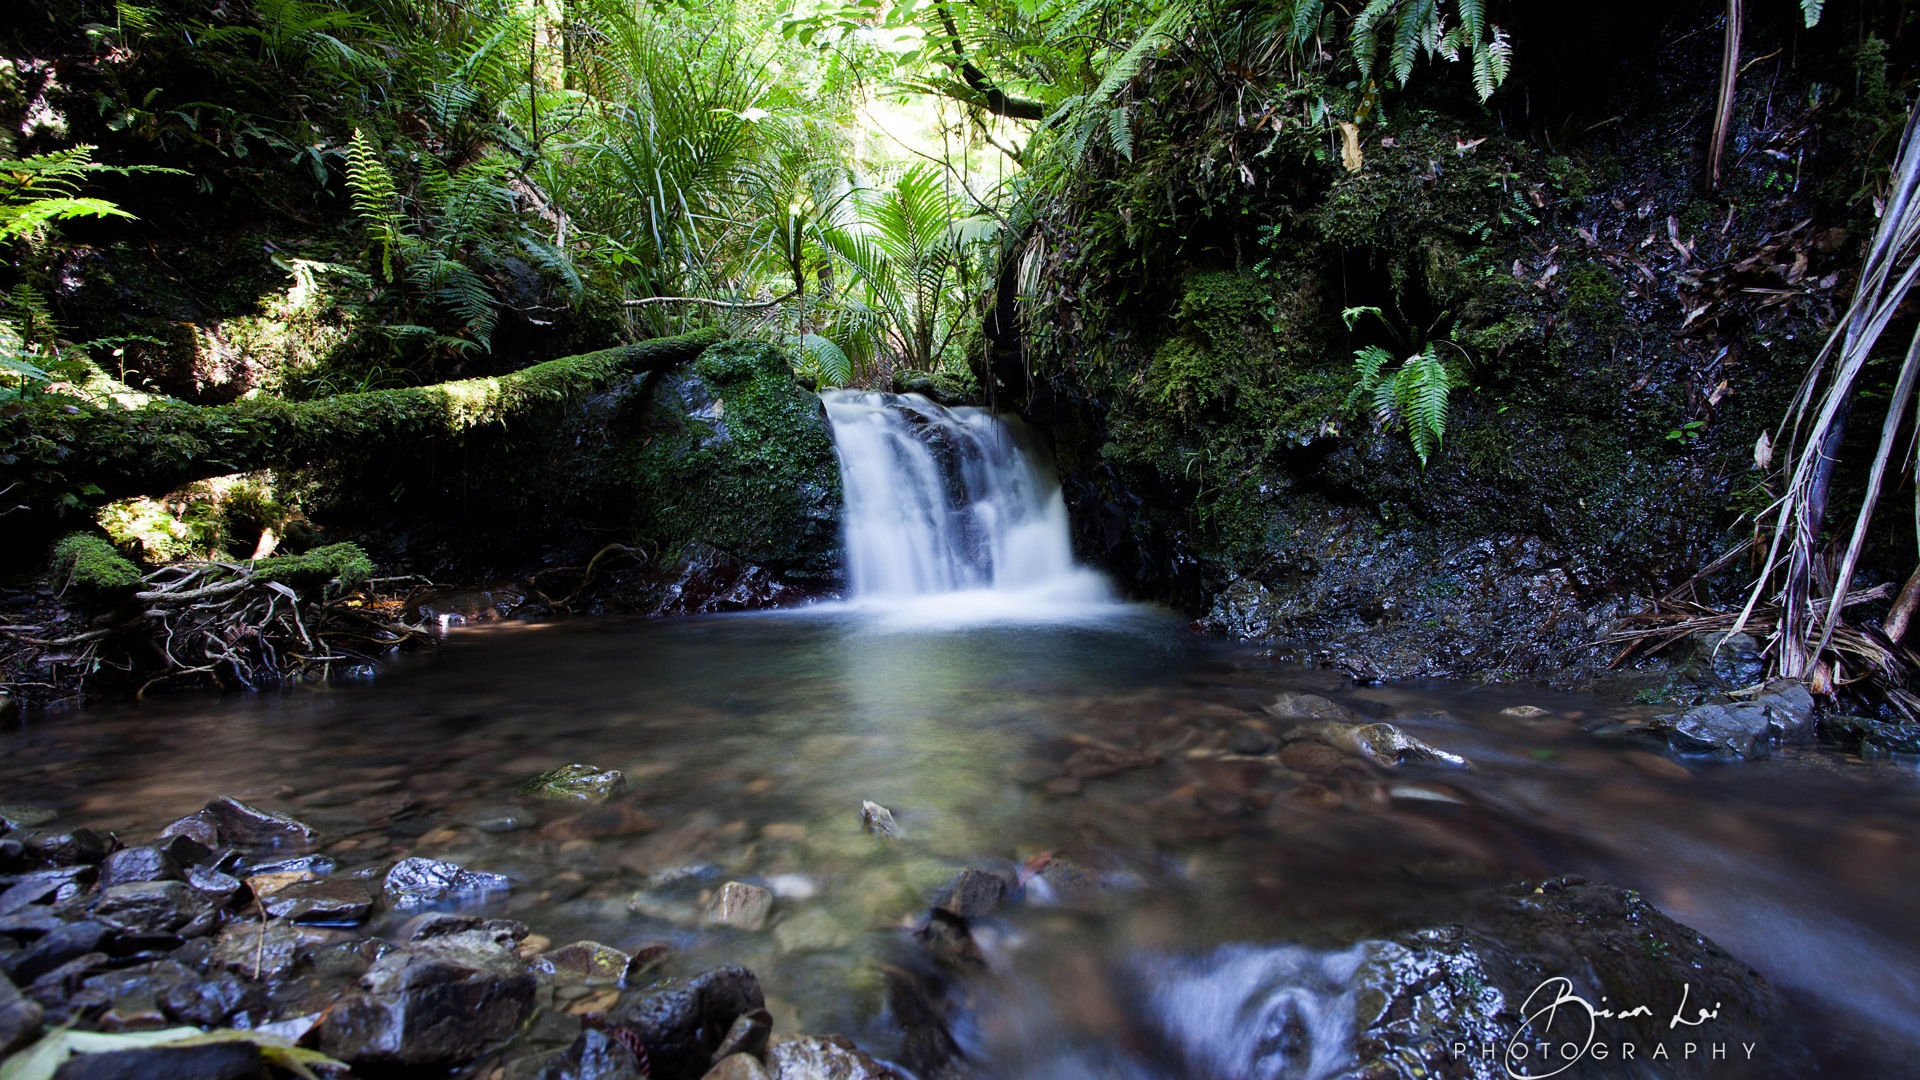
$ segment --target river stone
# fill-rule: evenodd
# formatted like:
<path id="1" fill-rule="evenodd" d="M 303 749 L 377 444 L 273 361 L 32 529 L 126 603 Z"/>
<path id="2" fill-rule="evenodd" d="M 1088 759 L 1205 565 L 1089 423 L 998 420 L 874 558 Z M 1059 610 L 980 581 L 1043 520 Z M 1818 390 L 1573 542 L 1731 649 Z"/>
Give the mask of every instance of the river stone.
<path id="1" fill-rule="evenodd" d="M 335 873 L 338 868 L 337 860 L 324 855 L 305 855 L 296 857 L 274 860 L 247 866 L 244 872 L 249 876 L 273 874 L 298 874 L 323 876 Z"/>
<path id="2" fill-rule="evenodd" d="M 108 844 L 88 828 L 76 828 L 69 830 L 26 829 L 17 831 L 10 837 L 22 843 L 28 854 L 59 866 L 67 866 L 99 863 L 108 853 Z"/>
<path id="3" fill-rule="evenodd" d="M 268 1073 L 267 1061 L 259 1047 L 250 1042 L 234 1041 L 179 1047 L 164 1046 L 74 1055 L 63 1063 L 53 1075 L 55 1080 L 253 1080 Z"/>
<path id="4" fill-rule="evenodd" d="M 933 906 L 964 919 L 970 919 L 987 915 L 998 908 L 1012 888 L 1006 877 L 987 871 L 969 868 L 960 872 L 935 900 Z"/>
<path id="5" fill-rule="evenodd" d="M 211 965 L 248 977 L 253 977 L 272 982 L 284 978 L 299 961 L 304 951 L 332 940 L 332 935 L 317 929 L 298 926 L 286 919 L 270 919 L 264 924 L 253 920 L 229 922 L 219 933 L 208 956 Z"/>
<path id="6" fill-rule="evenodd" d="M 770 1080 L 766 1067 L 759 1059 L 747 1054 L 735 1054 L 721 1059 L 703 1076 L 701 1080 Z"/>
<path id="7" fill-rule="evenodd" d="M 167 854 L 153 847 L 130 847 L 111 854 L 102 862 L 100 870 L 100 884 L 105 887 L 137 882 L 178 881 L 183 877 L 179 864 Z"/>
<path id="8" fill-rule="evenodd" d="M 92 904 L 91 913 L 94 918 L 112 928 L 133 936 L 164 936 L 197 937 L 210 932 L 217 923 L 218 915 L 206 900 L 182 881 L 133 882 L 104 888 Z"/>
<path id="9" fill-rule="evenodd" d="M 45 1010 L 38 1003 L 22 996 L 13 982 L 5 974 L 0 974 L 0 1059 L 25 1044 L 38 1034 Z"/>
<path id="10" fill-rule="evenodd" d="M 554 769 L 536 776 L 521 786 L 521 793 L 543 798 L 566 801 L 603 802 L 630 789 L 622 772 L 576 763 Z"/>
<path id="11" fill-rule="evenodd" d="M 318 840 L 318 833 L 310 827 L 287 815 L 254 807 L 225 796 L 211 800 L 203 810 L 173 823 L 162 832 L 162 838 L 184 835 L 210 848 L 229 846 L 252 849 L 289 847 L 309 848 Z"/>
<path id="12" fill-rule="evenodd" d="M 497 874 L 466 870 L 453 863 L 417 857 L 404 860 L 394 866 L 385 877 L 382 890 L 387 901 L 396 909 L 407 910 L 439 902 L 505 891 L 511 886 L 507 878 Z"/>
<path id="13" fill-rule="evenodd" d="M 1462 757 L 1433 747 L 1413 737 L 1394 725 L 1385 723 L 1351 724 L 1329 722 L 1313 727 L 1313 734 L 1326 744 L 1365 760 L 1390 769 L 1405 765 L 1413 765 L 1458 768 L 1470 768 L 1468 761 Z"/>
<path id="14" fill-rule="evenodd" d="M 1827 718 L 1822 724 L 1828 738 L 1845 745 L 1857 746 L 1864 755 L 1900 754 L 1907 755 L 1920 754 L 1920 723 L 1895 723 L 1853 715 L 1841 715 Z M 0 899 L 0 913 L 4 913 L 5 907 L 4 899 Z"/>
<path id="15" fill-rule="evenodd" d="M 755 1059 L 764 1058 L 768 1048 L 773 1023 L 771 1014 L 766 1009 L 756 1009 L 737 1017 L 711 1058 L 716 1066 L 731 1056 L 750 1056 Z"/>
<path id="16" fill-rule="evenodd" d="M 853 933 L 843 926 L 825 909 L 815 907 L 786 917 L 773 927 L 773 936 L 777 951 L 781 954 L 838 950 L 850 944 L 854 939 Z"/>
<path id="17" fill-rule="evenodd" d="M 57 925 L 43 934 L 29 946 L 20 952 L 0 956 L 0 970 L 18 985 L 29 986 L 46 974 L 80 957 L 97 952 L 112 935 L 111 929 L 99 921 L 84 920 Z"/>
<path id="18" fill-rule="evenodd" d="M 758 981 L 751 971 L 735 966 L 725 966 L 684 981 L 673 979 L 640 994 L 626 996 L 607 1014 L 610 1024 L 633 1031 L 646 1046 L 652 1065 L 651 1080 L 698 1080 L 707 1070 L 715 1053 L 739 1016 L 765 1007 L 765 1001 Z"/>
<path id="19" fill-rule="evenodd" d="M 1697 633 L 1692 639 L 1695 655 L 1710 668 L 1714 676 L 1721 684 L 1730 688 L 1748 687 L 1758 683 L 1765 673 L 1766 662 L 1759 642 L 1748 634 L 1721 632 Z"/>
<path id="20" fill-rule="evenodd" d="M 504 945 L 512 945 L 528 938 L 530 931 L 526 925 L 515 920 L 491 918 L 470 914 L 446 912 L 429 912 L 414 917 L 401 928 L 397 938 L 413 943 L 451 934 L 473 931 L 483 932 Z"/>
<path id="21" fill-rule="evenodd" d="M 905 1075 L 862 1052 L 850 1041 L 840 1035 L 798 1037 L 774 1043 L 768 1054 L 769 1073 L 774 1080 L 907 1080 Z"/>
<path id="22" fill-rule="evenodd" d="M 369 915 L 374 897 L 363 883 L 349 879 L 311 878 L 281 887 L 263 901 L 268 916 L 289 918 L 296 922 L 327 924 L 345 924 L 361 922 Z"/>
<path id="23" fill-rule="evenodd" d="M 29 905 L 45 902 L 63 903 L 76 896 L 97 877 L 97 868 L 85 864 L 37 871 L 17 876 L 6 890 L 0 893 L 0 916 L 14 914 Z"/>
<path id="24" fill-rule="evenodd" d="M 0 804 L 0 832 L 9 832 L 44 825 L 56 819 L 57 813 L 51 809 L 23 804 Z"/>
<path id="25" fill-rule="evenodd" d="M 1767 711 L 1770 737 L 1783 742 L 1803 742 L 1812 740 L 1815 732 L 1815 702 L 1807 685 L 1794 680 L 1776 679 L 1768 682 L 1753 701 Z"/>
<path id="26" fill-rule="evenodd" d="M 1148 766 L 1156 763 L 1157 759 L 1152 755 L 1141 752 L 1094 746 L 1086 746 L 1076 750 L 1066 758 L 1064 767 L 1069 775 L 1082 779 L 1094 779 Z"/>
<path id="27" fill-rule="evenodd" d="M 863 800 L 861 808 L 861 823 L 868 832 L 890 838 L 898 837 L 899 831 L 891 811 L 875 802 Z"/>
<path id="28" fill-rule="evenodd" d="M 580 941 L 541 953 L 532 963 L 534 970 L 565 984 L 604 985 L 618 984 L 625 976 L 633 959 L 625 952 L 594 941 Z"/>
<path id="29" fill-rule="evenodd" d="M 581 1032 L 567 1049 L 546 1056 L 530 1071 L 518 1075 L 510 1066 L 506 1074 L 509 1080 L 648 1080 L 647 1069 L 637 1056 L 618 1039 L 590 1028 Z"/>
<path id="30" fill-rule="evenodd" d="M 268 1000 L 261 988 L 230 975 L 217 973 L 191 979 L 167 990 L 160 1001 L 167 1014 L 181 1022 L 209 1028 L 225 1026 L 240 1013 L 257 1020 L 268 1015 Z"/>
<path id="31" fill-rule="evenodd" d="M 1277 694 L 1273 703 L 1263 708 L 1266 713 L 1280 719 L 1335 721 L 1348 724 L 1360 724 L 1365 722 L 1365 718 L 1351 708 L 1319 695 L 1295 691 L 1282 691 Z"/>
<path id="32" fill-rule="evenodd" d="M 317 1031 L 321 1051 L 356 1065 L 449 1065 L 471 1060 L 490 1045 L 512 1037 L 533 1009 L 537 981 L 511 949 L 483 931 L 469 931 L 436 937 L 400 948 L 380 958 L 359 982 L 359 988 L 341 997 L 329 1008 Z"/>
<path id="33" fill-rule="evenodd" d="M 1746 759 L 1764 758 L 1769 755 L 1771 722 L 1767 708 L 1755 702 L 1736 702 L 1728 704 L 1711 704 L 1694 707 L 1671 721 L 1669 743 L 1676 752 Z"/>
<path id="34" fill-rule="evenodd" d="M 706 907 L 702 919 L 709 924 L 729 926 L 748 931 L 758 931 L 764 928 L 770 915 L 773 898 L 772 893 L 763 887 L 730 881 L 723 885 Z"/>
<path id="35" fill-rule="evenodd" d="M 145 847 L 161 853 L 172 859 L 177 866 L 184 869 L 208 862 L 214 854 L 214 849 L 184 834 L 178 833 L 157 840 Z"/>
<path id="36" fill-rule="evenodd" d="M 204 867 L 196 866 L 188 871 L 186 880 L 189 886 L 217 906 L 223 907 L 229 904 L 240 891 L 243 882 L 233 876 Z"/>

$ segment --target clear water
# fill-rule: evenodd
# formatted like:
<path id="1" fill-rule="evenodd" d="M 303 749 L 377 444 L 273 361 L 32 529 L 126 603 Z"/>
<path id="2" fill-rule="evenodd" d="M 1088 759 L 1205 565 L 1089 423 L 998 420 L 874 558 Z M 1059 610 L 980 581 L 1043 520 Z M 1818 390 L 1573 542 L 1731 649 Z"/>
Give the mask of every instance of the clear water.
<path id="1" fill-rule="evenodd" d="M 1920 1042 L 1919 783 L 1910 765 L 1848 762 L 1813 750 L 1737 767 L 1674 766 L 1579 732 L 1581 723 L 1639 718 L 1646 709 L 1514 688 L 1397 684 L 1336 694 L 1478 764 L 1475 772 L 1326 781 L 1324 795 L 1273 764 L 1220 757 L 1223 739 L 1301 673 L 1265 655 L 1193 639 L 1167 614 L 1117 604 L 1066 622 L 929 627 L 849 607 L 675 621 L 588 620 L 470 629 L 372 684 L 247 695 L 186 696 L 51 716 L 0 737 L 0 801 L 49 804 L 72 820 L 137 842 L 221 792 L 297 814 L 324 831 L 343 871 L 417 854 L 511 875 L 516 887 L 494 906 L 552 939 L 674 946 L 673 972 L 744 962 L 764 978 L 781 1029 L 843 1032 L 886 1053 L 895 1047 L 880 972 L 916 955 L 907 927 L 959 867 L 1014 868 L 1042 852 L 1062 851 L 1100 880 L 1089 904 L 1016 906 L 978 931 L 993 972 L 959 1038 L 988 1076 L 1263 1076 L 1235 1065 L 1237 1017 L 1250 1007 L 1332 1011 L 1348 944 L 1364 935 L 1445 921 L 1476 888 L 1566 871 L 1641 890 L 1668 914 L 1709 934 L 1787 989 L 1833 1061 L 1877 1061 L 1872 1075 L 1910 1075 Z M 516 799 L 515 786 L 537 772 L 574 761 L 623 769 L 634 783 L 632 834 L 580 838 L 566 807 Z M 731 878 L 770 885 L 778 894 L 773 927 L 758 933 L 702 927 L 691 919 L 703 896 Z M 1149 1067 L 1125 1053 L 1138 1013 L 1104 1007 L 1124 987 L 1147 987 L 1157 1029 L 1181 1033 L 1187 1064 Z M 1151 751 L 1159 763 L 1062 790 L 1063 761 L 1088 744 Z M 858 808 L 867 798 L 892 808 L 903 835 L 892 842 L 862 832 Z M 477 827 L 507 809 L 538 816 L 531 827 L 496 834 Z M 1502 716 L 1515 703 L 1551 709 L 1546 720 Z"/>

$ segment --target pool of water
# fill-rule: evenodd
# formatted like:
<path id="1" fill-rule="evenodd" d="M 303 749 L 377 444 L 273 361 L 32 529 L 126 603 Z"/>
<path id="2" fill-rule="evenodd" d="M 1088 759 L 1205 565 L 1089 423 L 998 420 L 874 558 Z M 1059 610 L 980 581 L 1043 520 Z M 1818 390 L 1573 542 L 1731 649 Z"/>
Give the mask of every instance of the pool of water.
<path id="1" fill-rule="evenodd" d="M 895 1048 L 883 973 L 912 948 L 907 933 L 932 896 L 964 866 L 1016 872 L 1055 858 L 1082 868 L 1097 899 L 1012 908 L 978 932 L 997 989 L 958 1037 L 990 1076 L 1095 1075 L 1095 1047 L 1124 1042 L 1126 1018 L 1095 1006 L 1095 984 L 1138 979 L 1173 988 L 1235 978 L 1249 946 L 1320 963 L 1360 936 L 1443 922 L 1480 888 L 1566 872 L 1640 890 L 1667 914 L 1709 935 L 1785 989 L 1828 1061 L 1911 1063 L 1920 1049 L 1919 779 L 1911 766 L 1803 749 L 1739 767 L 1680 762 L 1581 729 L 1644 720 L 1649 708 L 1523 688 L 1431 683 L 1355 687 L 1270 654 L 1195 638 L 1157 609 L 1090 605 L 1067 620 L 947 624 L 848 607 L 673 621 L 584 620 L 471 628 L 370 682 L 245 695 L 172 697 L 53 715 L 0 737 L 0 801 L 52 805 L 70 820 L 138 842 L 220 793 L 292 813 L 320 829 L 343 871 L 420 854 L 509 875 L 515 888 L 492 906 L 558 943 L 585 937 L 626 949 L 665 942 L 680 972 L 738 961 L 760 974 L 781 1028 L 843 1032 L 884 1053 Z M 1233 747 L 1250 724 L 1286 728 L 1260 711 L 1282 687 L 1320 691 L 1474 762 L 1474 770 L 1310 778 Z M 636 793 L 595 817 L 514 794 L 527 777 L 574 761 L 623 770 Z M 700 925 L 700 903 L 728 879 L 764 884 L 776 893 L 772 928 L 756 933 Z M 1152 759 L 1110 775 L 1076 779 L 1068 759 L 1090 749 Z M 863 799 L 891 808 L 901 836 L 882 840 L 860 826 Z"/>

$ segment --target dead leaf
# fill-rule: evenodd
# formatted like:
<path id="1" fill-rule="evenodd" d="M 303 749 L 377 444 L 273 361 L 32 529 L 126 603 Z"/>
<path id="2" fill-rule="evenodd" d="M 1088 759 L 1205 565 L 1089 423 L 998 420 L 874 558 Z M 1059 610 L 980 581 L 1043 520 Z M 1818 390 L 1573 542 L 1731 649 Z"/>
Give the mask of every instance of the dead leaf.
<path id="1" fill-rule="evenodd" d="M 1709 393 L 1708 402 L 1709 406 L 1717 406 L 1730 391 L 1730 384 L 1728 380 L 1724 379 Z"/>
<path id="2" fill-rule="evenodd" d="M 1350 121 L 1341 121 L 1339 125 L 1342 138 L 1342 162 L 1348 172 L 1359 172 L 1363 166 L 1364 161 L 1360 143 L 1358 125 Z"/>
<path id="3" fill-rule="evenodd" d="M 1460 140 L 1456 139 L 1456 152 L 1460 154 L 1464 154 L 1471 151 L 1479 145 L 1485 142 L 1488 137 L 1483 137 L 1470 140 Z"/>
<path id="4" fill-rule="evenodd" d="M 1755 444 L 1753 456 L 1754 468 L 1764 471 L 1770 468 L 1773 454 L 1773 447 L 1769 435 L 1762 431 Z"/>

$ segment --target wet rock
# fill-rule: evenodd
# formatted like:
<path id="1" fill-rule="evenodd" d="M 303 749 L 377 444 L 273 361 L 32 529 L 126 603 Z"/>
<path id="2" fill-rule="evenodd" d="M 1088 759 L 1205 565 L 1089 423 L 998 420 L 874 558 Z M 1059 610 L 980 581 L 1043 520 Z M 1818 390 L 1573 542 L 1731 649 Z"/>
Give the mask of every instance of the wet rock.
<path id="1" fill-rule="evenodd" d="M 263 923 L 256 921 L 231 922 L 221 929 L 208 956 L 209 964 L 247 977 L 277 982 L 292 971 L 305 951 L 331 940 L 325 932 L 298 926 L 286 919 L 273 919 Z"/>
<path id="2" fill-rule="evenodd" d="M 1767 683 L 1754 701 L 1767 711 L 1770 738 L 1788 743 L 1811 741 L 1815 732 L 1815 702 L 1807 686 L 1797 681 L 1784 679 L 1776 679 Z"/>
<path id="3" fill-rule="evenodd" d="M 109 968 L 111 961 L 104 952 L 90 952 L 74 958 L 42 974 L 26 987 L 25 993 L 47 1009 L 49 1022 L 66 1023 L 76 1018 L 74 1009 L 69 1006 L 85 979 Z"/>
<path id="4" fill-rule="evenodd" d="M 1711 704 L 1694 707 L 1671 721 L 1669 741 L 1675 752 L 1745 759 L 1765 758 L 1770 752 L 1770 720 L 1766 708 L 1754 702 L 1736 702 L 1728 704 Z"/>
<path id="5" fill-rule="evenodd" d="M 991 872 L 970 868 L 962 871 L 941 893 L 935 900 L 933 906 L 963 919 L 970 919 L 987 915 L 997 909 L 1006 898 L 1012 887 L 1006 877 Z"/>
<path id="6" fill-rule="evenodd" d="M 214 849 L 183 834 L 173 834 L 145 846 L 164 855 L 173 861 L 177 867 L 184 869 L 208 862 L 214 853 Z"/>
<path id="7" fill-rule="evenodd" d="M 453 863 L 416 857 L 397 863 L 386 875 L 382 888 L 384 897 L 395 909 L 406 910 L 444 901 L 476 898 L 510 889 L 510 882 L 502 875 L 466 870 Z"/>
<path id="8" fill-rule="evenodd" d="M 322 1051 L 354 1064 L 444 1065 L 468 1061 L 489 1046 L 513 1035 L 534 1008 L 535 979 L 511 949 L 483 931 L 469 931 L 431 938 L 382 956 L 359 982 L 359 988 L 336 1001 L 316 1031 Z"/>
<path id="9" fill-rule="evenodd" d="M 211 851 L 222 847 L 217 827 L 204 810 L 174 821 L 163 829 L 158 838 L 158 842 L 164 844 L 176 838 L 184 838 L 206 850 Z"/>
<path id="10" fill-rule="evenodd" d="M 76 896 L 97 877 L 97 869 L 91 866 L 81 865 L 32 872 L 18 876 L 4 892 L 0 892 L 0 915 L 12 915 L 28 905 L 46 902 L 62 903 Z"/>
<path id="11" fill-rule="evenodd" d="M 1087 746 L 1076 750 L 1065 760 L 1064 767 L 1069 775 L 1082 779 L 1094 779 L 1148 766 L 1156 763 L 1157 759 L 1152 755 L 1141 752 L 1094 746 Z"/>
<path id="12" fill-rule="evenodd" d="M 542 953 L 532 963 L 533 969 L 562 983 L 593 985 L 610 985 L 619 983 L 627 974 L 632 958 L 625 952 L 597 942 L 581 941 Z"/>
<path id="13" fill-rule="evenodd" d="M 60 925 L 48 931 L 21 952 L 0 957 L 0 970 L 17 984 L 23 986 L 31 985 L 44 975 L 80 957 L 94 953 L 113 935 L 111 929 L 98 921 L 84 920 Z"/>
<path id="14" fill-rule="evenodd" d="M 620 771 L 576 763 L 545 772 L 526 782 L 520 789 L 522 794 L 543 798 L 565 801 L 603 802 L 630 789 L 626 779 Z"/>
<path id="15" fill-rule="evenodd" d="M 268 1001 L 265 993 L 256 986 L 230 975 L 214 974 L 209 976 L 199 976 L 168 989 L 161 998 L 161 1004 L 168 1015 L 181 1022 L 209 1028 L 227 1026 L 238 1016 L 243 1014 L 255 1020 L 268 1014 Z"/>
<path id="16" fill-rule="evenodd" d="M 608 1015 L 609 1023 L 632 1032 L 644 1043 L 651 1061 L 653 1080 L 696 1080 L 706 1072 L 716 1051 L 740 1015 L 764 1008 L 765 1002 L 757 978 L 745 968 L 727 965 L 683 982 L 673 980 L 644 994 L 625 997 Z"/>
<path id="17" fill-rule="evenodd" d="M 432 912 L 417 916 L 408 922 L 401 930 L 398 936 L 409 944 L 451 934 L 475 931 L 484 933 L 503 944 L 512 944 L 528 939 L 530 931 L 526 925 L 515 920 L 488 918 L 476 915 L 442 912 Z"/>
<path id="18" fill-rule="evenodd" d="M 317 832 L 303 823 L 285 814 L 257 808 L 228 797 L 213 799 L 202 812 L 209 817 L 222 844 L 245 848 L 284 847 L 308 847 L 318 840 Z"/>
<path id="19" fill-rule="evenodd" d="M 1343 772 L 1365 775 L 1365 767 L 1356 762 L 1352 758 L 1328 745 L 1315 741 L 1298 741 L 1285 744 L 1279 755 L 1281 764 L 1291 770 L 1313 776 L 1329 776 Z"/>
<path id="20" fill-rule="evenodd" d="M 530 828 L 538 824 L 539 816 L 529 809 L 514 807 L 495 807 L 470 815 L 465 821 L 482 832 L 498 834 Z"/>
<path id="21" fill-rule="evenodd" d="M 322 878 L 299 881 L 277 890 L 263 900 L 264 909 L 270 917 L 291 919 L 296 922 L 326 924 L 351 924 L 363 921 L 369 915 L 374 897 L 363 883 L 347 879 L 328 879 Z"/>
<path id="22" fill-rule="evenodd" d="M 730 1056 L 746 1055 L 756 1059 L 764 1058 L 768 1049 L 773 1023 L 771 1015 L 766 1009 L 756 1009 L 737 1017 L 711 1059 L 717 1065 Z"/>
<path id="23" fill-rule="evenodd" d="M 338 868 L 337 860 L 324 855 L 306 855 L 255 864 L 246 868 L 248 876 L 290 874 L 323 876 L 333 874 Z"/>
<path id="24" fill-rule="evenodd" d="M 658 826 L 658 821 L 638 808 L 626 804 L 604 807 L 553 822 L 540 828 L 538 835 L 544 839 L 563 842 L 580 839 L 595 839 L 630 835 L 655 830 Z"/>
<path id="25" fill-rule="evenodd" d="M 106 856 L 100 867 L 100 883 L 104 888 L 129 883 L 181 880 L 183 876 L 179 865 L 172 857 L 154 847 L 131 847 Z"/>
<path id="26" fill-rule="evenodd" d="M 103 888 L 90 909 L 93 918 L 124 934 L 143 937 L 169 936 L 196 937 L 210 932 L 217 923 L 217 915 L 206 899 L 182 882 L 175 880 L 135 882 Z"/>
<path id="27" fill-rule="evenodd" d="M 38 1003 L 24 997 L 9 978 L 0 973 L 0 1059 L 37 1037 L 45 1013 Z"/>
<path id="28" fill-rule="evenodd" d="M 26 829 L 17 831 L 9 837 L 22 843 L 28 855 L 41 859 L 59 866 L 68 866 L 99 863 L 108 852 L 107 842 L 90 830 L 83 827 L 69 830 Z"/>
<path id="29" fill-rule="evenodd" d="M 1352 724 L 1362 724 L 1366 719 L 1349 707 L 1319 695 L 1295 691 L 1280 691 L 1272 704 L 1264 707 L 1264 711 L 1277 718 L 1292 720 L 1321 720 Z"/>
<path id="30" fill-rule="evenodd" d="M 758 1058 L 745 1054 L 736 1054 L 720 1060 L 703 1076 L 701 1080 L 769 1080 L 769 1075 L 764 1064 Z"/>
<path id="31" fill-rule="evenodd" d="M 712 925 L 723 925 L 749 931 L 758 931 L 764 928 L 770 915 L 773 899 L 772 892 L 762 887 L 731 881 L 724 884 L 709 903 L 703 913 L 703 920 Z"/>
<path id="32" fill-rule="evenodd" d="M 773 935 L 777 951 L 783 954 L 828 951 L 843 948 L 853 941 L 854 935 L 824 909 L 813 908 L 785 918 L 774 927 Z"/>
<path id="33" fill-rule="evenodd" d="M 861 807 L 861 823 L 868 832 L 890 838 L 899 837 L 899 831 L 892 812 L 885 807 L 871 801 L 863 800 Z"/>
<path id="34" fill-rule="evenodd" d="M 1278 746 L 1278 740 L 1271 732 L 1243 724 L 1234 727 L 1229 733 L 1226 749 L 1236 754 L 1250 756 L 1259 756 L 1267 754 Z"/>
<path id="35" fill-rule="evenodd" d="M 962 971 L 984 967 L 984 958 L 972 936 L 966 920 L 941 909 L 931 910 L 927 921 L 914 934 L 935 964 L 949 970 Z"/>
<path id="36" fill-rule="evenodd" d="M 1097 876 L 1069 858 L 1057 854 L 1046 858 L 1026 880 L 1024 891 L 1029 898 L 1040 902 L 1075 907 L 1084 907 L 1096 901 L 1102 889 Z"/>
<path id="37" fill-rule="evenodd" d="M 1920 755 L 1920 723 L 1894 723 L 1858 716 L 1837 716 L 1826 719 L 1822 726 L 1828 738 L 1844 746 L 1857 747 L 1864 756 L 1903 755 Z M 0 899 L 0 910 L 4 910 L 4 901 Z"/>
<path id="38" fill-rule="evenodd" d="M 1695 635 L 1691 640 L 1697 658 L 1705 664 L 1720 683 L 1730 688 L 1749 687 L 1760 681 L 1765 672 L 1766 662 L 1759 642 L 1746 633 L 1709 632 Z"/>
<path id="39" fill-rule="evenodd" d="M 231 903 L 239 893 L 243 883 L 233 876 L 204 867 L 196 866 L 187 872 L 186 879 L 189 886 L 216 906 L 224 907 Z"/>
<path id="40" fill-rule="evenodd" d="M 648 1072 L 638 1056 L 618 1039 L 598 1030 L 589 1029 L 582 1032 L 566 1050 L 552 1056 L 527 1075 L 527 1080 L 648 1080 Z"/>
<path id="41" fill-rule="evenodd" d="M 267 1073 L 267 1061 L 258 1047 L 249 1042 L 220 1042 L 182 1047 L 165 1046 L 77 1055 L 67 1060 L 54 1074 L 55 1080 L 253 1080 Z"/>
<path id="42" fill-rule="evenodd" d="M 22 868 L 26 863 L 26 853 L 24 845 L 18 840 L 8 838 L 0 840 L 0 872 L 9 872 Z"/>
<path id="43" fill-rule="evenodd" d="M 857 1048 L 851 1041 L 838 1035 L 800 1037 L 777 1042 L 769 1051 L 769 1071 L 774 1080 L 907 1080 L 903 1073 L 877 1061 Z"/>
<path id="44" fill-rule="evenodd" d="M 1470 768 L 1469 762 L 1462 757 L 1433 747 L 1413 737 L 1394 725 L 1385 723 L 1358 724 L 1324 723 L 1311 728 L 1311 733 L 1323 743 L 1377 765 L 1391 769 L 1406 765 L 1458 768 Z"/>
<path id="45" fill-rule="evenodd" d="M 1500 709 L 1500 715 L 1522 719 L 1541 719 L 1552 715 L 1550 711 L 1541 707 L 1532 705 L 1518 705 Z"/>
<path id="46" fill-rule="evenodd" d="M 0 832 L 9 832 L 41 826 L 53 821 L 58 817 L 57 813 L 51 809 L 23 804 L 0 804 Z"/>

